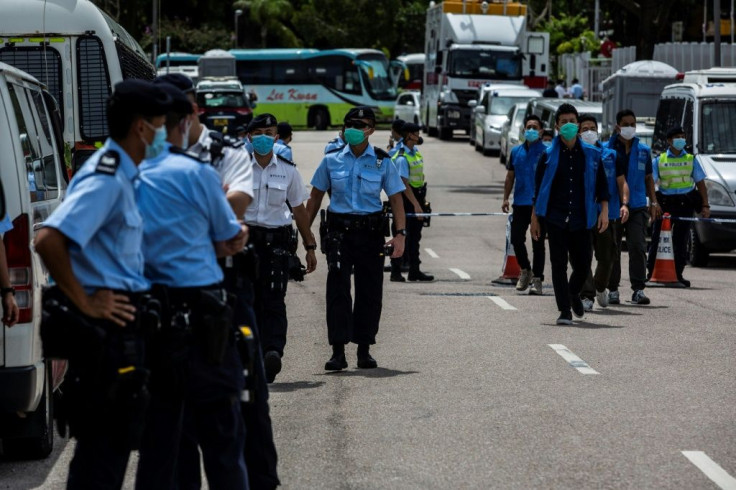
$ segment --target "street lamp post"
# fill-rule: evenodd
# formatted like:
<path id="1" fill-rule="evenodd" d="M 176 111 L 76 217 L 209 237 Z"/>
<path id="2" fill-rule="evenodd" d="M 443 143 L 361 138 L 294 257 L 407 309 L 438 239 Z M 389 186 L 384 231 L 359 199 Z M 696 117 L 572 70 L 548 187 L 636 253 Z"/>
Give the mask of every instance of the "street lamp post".
<path id="1" fill-rule="evenodd" d="M 235 47 L 237 50 L 238 46 L 238 19 L 240 15 L 244 12 L 240 9 L 236 9 L 234 13 L 234 19 L 235 39 Z"/>

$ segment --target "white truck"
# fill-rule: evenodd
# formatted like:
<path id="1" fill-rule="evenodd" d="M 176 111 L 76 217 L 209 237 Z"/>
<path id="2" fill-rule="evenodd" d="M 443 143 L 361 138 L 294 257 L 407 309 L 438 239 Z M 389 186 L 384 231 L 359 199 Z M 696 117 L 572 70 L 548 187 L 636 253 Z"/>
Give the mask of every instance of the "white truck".
<path id="1" fill-rule="evenodd" d="M 421 109 L 423 123 L 427 132 L 442 139 L 451 139 L 454 130 L 470 131 L 471 111 L 468 101 L 476 99 L 478 88 L 489 82 L 524 84 L 529 87 L 542 89 L 546 86 L 549 64 L 549 33 L 527 31 L 527 6 L 514 2 L 492 2 L 472 0 L 446 0 L 427 8 L 425 44 L 426 57 Z"/>

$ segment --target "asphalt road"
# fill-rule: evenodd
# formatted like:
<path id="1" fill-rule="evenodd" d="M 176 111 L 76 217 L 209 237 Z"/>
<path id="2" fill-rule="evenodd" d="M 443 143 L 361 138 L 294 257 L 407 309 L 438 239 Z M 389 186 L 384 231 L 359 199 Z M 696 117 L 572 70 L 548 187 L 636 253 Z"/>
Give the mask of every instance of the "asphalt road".
<path id="1" fill-rule="evenodd" d="M 736 294 L 733 283 L 736 255 L 717 256 L 708 269 L 686 268 L 685 275 L 693 284 L 691 289 L 648 288 L 651 306 L 622 305 L 596 309 L 570 327 L 555 326 L 556 312 L 548 267 L 543 298 L 519 294 L 512 287 L 493 285 L 503 263 L 505 218 L 501 217 L 436 217 L 422 239 L 422 268 L 438 279 L 428 284 L 384 282 L 383 315 L 377 345 L 371 350 L 380 367 L 374 370 L 357 370 L 353 345 L 348 348 L 348 370 L 328 375 L 322 367 L 330 355 L 324 318 L 326 266 L 320 253 L 318 270 L 302 283 L 290 283 L 287 298 L 290 325 L 283 370 L 271 388 L 271 406 L 284 489 L 611 488 L 736 488 Z M 428 137 L 422 147 L 432 208 L 439 212 L 500 212 L 504 171 L 497 158 L 481 157 L 462 137 L 447 143 Z M 42 462 L 0 461 L 0 489 L 62 488 L 74 444 L 58 440 L 53 456 Z M 293 155 L 307 183 L 332 132 L 301 132 L 295 135 Z M 621 300 L 630 300 L 626 256 Z M 385 146 L 387 131 L 374 134 L 372 142 Z M 125 488 L 132 488 L 132 463 Z"/>

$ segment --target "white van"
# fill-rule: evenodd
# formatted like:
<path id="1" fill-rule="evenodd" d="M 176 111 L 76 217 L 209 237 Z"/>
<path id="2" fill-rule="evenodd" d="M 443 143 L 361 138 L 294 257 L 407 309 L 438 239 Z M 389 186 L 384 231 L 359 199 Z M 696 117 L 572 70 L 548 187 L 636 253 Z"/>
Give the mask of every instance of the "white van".
<path id="1" fill-rule="evenodd" d="M 4 204 L 13 226 L 4 236 L 10 279 L 20 311 L 19 323 L 11 328 L 0 326 L 0 437 L 5 455 L 34 458 L 46 457 L 53 447 L 53 392 L 61 382 L 66 366 L 64 362 L 51 362 L 43 359 L 40 335 L 41 309 L 41 288 L 48 283 L 48 274 L 31 245 L 37 228 L 60 203 L 66 188 L 66 173 L 59 149 L 63 147 L 63 140 L 60 115 L 53 98 L 40 82 L 28 74 L 6 64 L 0 62 L 0 143 L 3 153 L 0 177 L 4 191 Z"/>
<path id="2" fill-rule="evenodd" d="M 661 93 L 655 124 L 652 149 L 655 154 L 665 151 L 667 146 L 666 133 L 671 126 L 681 125 L 686 133 L 687 151 L 696 155 L 706 175 L 706 185 L 712 218 L 736 219 L 736 139 L 733 132 L 736 127 L 736 69 L 718 68 L 685 73 L 684 82 L 666 86 Z M 692 229 L 689 244 L 689 260 L 693 266 L 706 266 L 711 252 L 727 252 L 736 249 L 736 225 L 707 222 L 696 222 Z"/>

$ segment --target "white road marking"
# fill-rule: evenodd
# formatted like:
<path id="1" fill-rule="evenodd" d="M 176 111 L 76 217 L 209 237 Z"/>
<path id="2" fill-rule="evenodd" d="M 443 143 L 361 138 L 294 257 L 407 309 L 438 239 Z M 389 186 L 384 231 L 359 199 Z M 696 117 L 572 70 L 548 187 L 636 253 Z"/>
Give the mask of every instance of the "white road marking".
<path id="1" fill-rule="evenodd" d="M 460 269 L 456 268 L 450 268 L 449 270 L 458 275 L 461 279 L 466 280 L 467 280 L 471 279 L 470 275 Z"/>
<path id="2" fill-rule="evenodd" d="M 600 374 L 589 366 L 586 362 L 581 359 L 565 346 L 560 344 L 547 344 L 554 350 L 573 367 L 583 374 Z"/>
<path id="3" fill-rule="evenodd" d="M 500 307 L 505 310 L 517 310 L 517 308 L 516 308 L 507 302 L 502 298 L 497 296 L 488 296 L 489 299 L 495 303 Z"/>
<path id="4" fill-rule="evenodd" d="M 682 451 L 682 454 L 692 462 L 696 466 L 711 480 L 720 488 L 726 490 L 736 490 L 736 479 L 727 473 L 725 470 L 702 451 Z"/>
<path id="5" fill-rule="evenodd" d="M 438 256 L 433 250 L 429 248 L 425 248 L 426 253 L 431 256 L 431 257 L 436 259 L 439 258 L 439 254 Z"/>

